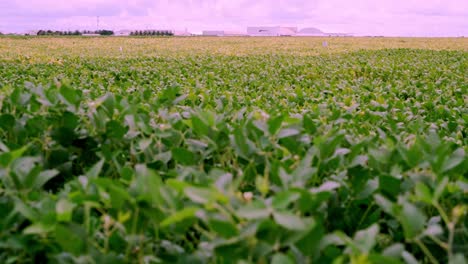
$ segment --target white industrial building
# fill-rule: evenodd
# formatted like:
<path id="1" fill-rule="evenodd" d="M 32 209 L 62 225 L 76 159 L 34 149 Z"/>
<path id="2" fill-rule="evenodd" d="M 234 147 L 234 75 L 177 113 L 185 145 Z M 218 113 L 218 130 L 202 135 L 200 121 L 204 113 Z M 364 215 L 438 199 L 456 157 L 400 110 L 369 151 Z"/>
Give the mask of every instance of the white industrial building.
<path id="1" fill-rule="evenodd" d="M 177 30 L 173 31 L 175 37 L 176 36 L 192 36 L 192 33 L 191 33 L 186 29 L 182 31 L 181 30 Z"/>
<path id="2" fill-rule="evenodd" d="M 133 30 L 120 30 L 116 32 L 115 31 L 115 36 L 130 36 L 130 35 L 132 31 Z"/>
<path id="3" fill-rule="evenodd" d="M 245 32 L 235 31 L 224 31 L 224 36 L 234 37 L 247 36 L 248 36 Z"/>
<path id="4" fill-rule="evenodd" d="M 329 35 L 316 28 L 312 28 L 312 27 L 310 28 L 305 28 L 300 30 L 297 34 L 297 36 L 327 36 Z"/>
<path id="5" fill-rule="evenodd" d="M 206 31 L 202 31 L 202 35 L 205 36 L 224 36 L 225 34 L 225 32 L 221 30 L 204 30 Z"/>
<path id="6" fill-rule="evenodd" d="M 352 34 L 346 33 L 324 33 L 328 36 L 333 37 L 348 37 L 352 36 Z"/>
<path id="7" fill-rule="evenodd" d="M 297 28 L 295 27 L 286 27 L 277 26 L 273 27 L 248 27 L 247 30 L 247 34 L 250 36 L 295 36 L 297 33 Z"/>

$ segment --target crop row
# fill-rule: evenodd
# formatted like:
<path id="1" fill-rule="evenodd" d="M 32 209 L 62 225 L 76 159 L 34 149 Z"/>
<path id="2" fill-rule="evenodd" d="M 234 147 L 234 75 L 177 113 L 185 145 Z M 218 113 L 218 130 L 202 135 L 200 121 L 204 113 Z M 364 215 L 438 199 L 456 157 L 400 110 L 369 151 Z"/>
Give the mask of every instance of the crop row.
<path id="1" fill-rule="evenodd" d="M 468 174 L 466 53 L 453 51 L 383 50 L 319 57 L 257 56 L 251 57 L 205 56 L 116 60 L 65 58 L 45 64 L 30 64 L 21 60 L 0 62 L 0 195 L 0 262 L 117 263 L 271 263 L 399 263 L 438 262 L 465 263 L 468 241 L 467 210 Z"/>

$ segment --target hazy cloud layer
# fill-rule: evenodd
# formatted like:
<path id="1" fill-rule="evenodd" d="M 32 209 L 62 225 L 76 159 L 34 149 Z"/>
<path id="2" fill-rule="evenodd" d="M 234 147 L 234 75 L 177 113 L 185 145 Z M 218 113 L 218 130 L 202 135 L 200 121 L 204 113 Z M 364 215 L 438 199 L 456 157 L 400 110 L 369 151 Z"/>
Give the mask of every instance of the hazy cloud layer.
<path id="1" fill-rule="evenodd" d="M 245 30 L 246 25 L 281 25 L 305 27 L 310 26 L 317 27 L 327 32 L 346 32 L 361 35 L 446 36 L 468 36 L 468 0 L 379 0 L 259 0 L 255 1 L 247 0 L 86 0 L 0 0 L 0 31 L 20 31 L 43 28 L 60 29 L 96 29 L 96 16 L 100 16 L 100 27 L 112 29 L 147 29 L 182 29 L 187 28 L 191 31 L 199 31 L 205 29 Z"/>

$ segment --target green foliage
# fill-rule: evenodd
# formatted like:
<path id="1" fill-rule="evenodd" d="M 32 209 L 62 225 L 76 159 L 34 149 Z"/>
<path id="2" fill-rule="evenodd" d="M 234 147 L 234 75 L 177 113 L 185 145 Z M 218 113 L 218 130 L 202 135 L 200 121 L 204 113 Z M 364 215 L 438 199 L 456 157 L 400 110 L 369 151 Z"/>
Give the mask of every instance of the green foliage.
<path id="1" fill-rule="evenodd" d="M 95 34 L 98 34 L 104 36 L 110 36 L 114 35 L 114 31 L 110 30 L 99 30 L 95 32 L 97 33 Z"/>
<path id="2" fill-rule="evenodd" d="M 465 263 L 468 251 L 467 212 L 468 168 L 466 51 L 382 50 L 319 57 L 260 55 L 250 57 L 217 55 L 130 59 L 79 58 L 63 57 L 63 64 L 33 64 L 9 60 L 0 61 L 0 250 L 0 263 L 353 263 Z"/>
<path id="3" fill-rule="evenodd" d="M 138 31 L 134 31 L 130 32 L 130 35 L 133 36 L 172 36 L 174 35 L 173 31 L 167 30 L 146 30 L 142 31 L 140 30 Z"/>
<path id="4" fill-rule="evenodd" d="M 78 31 L 79 30 L 71 31 L 60 31 L 44 30 L 40 30 L 37 32 L 37 36 L 63 36 L 61 35 L 70 36 L 78 36 L 82 35 L 82 32 Z"/>

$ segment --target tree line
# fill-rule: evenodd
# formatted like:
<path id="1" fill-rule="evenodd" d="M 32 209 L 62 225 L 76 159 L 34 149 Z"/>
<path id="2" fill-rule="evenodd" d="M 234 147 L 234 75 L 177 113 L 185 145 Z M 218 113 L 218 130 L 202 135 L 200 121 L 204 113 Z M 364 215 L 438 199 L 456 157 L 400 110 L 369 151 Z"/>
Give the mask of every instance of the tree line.
<path id="1" fill-rule="evenodd" d="M 103 36 L 107 36 L 114 35 L 114 32 L 111 30 L 106 30 L 88 31 L 90 30 L 80 31 L 77 30 L 73 31 L 61 31 L 43 30 L 39 30 L 37 34 L 39 36 L 80 36 L 84 34 L 97 34 Z"/>
<path id="2" fill-rule="evenodd" d="M 167 30 L 138 30 L 130 33 L 131 36 L 172 36 L 175 34 L 171 31 Z"/>
<path id="3" fill-rule="evenodd" d="M 79 36 L 87 34 L 97 34 L 103 36 L 109 36 L 114 35 L 114 31 L 110 30 L 99 30 L 95 31 L 87 30 L 81 31 L 77 30 L 73 31 L 43 30 L 39 30 L 37 34 L 39 36 Z M 174 34 L 172 31 L 168 30 L 135 30 L 137 31 L 133 31 L 129 34 L 132 36 L 173 36 Z"/>

